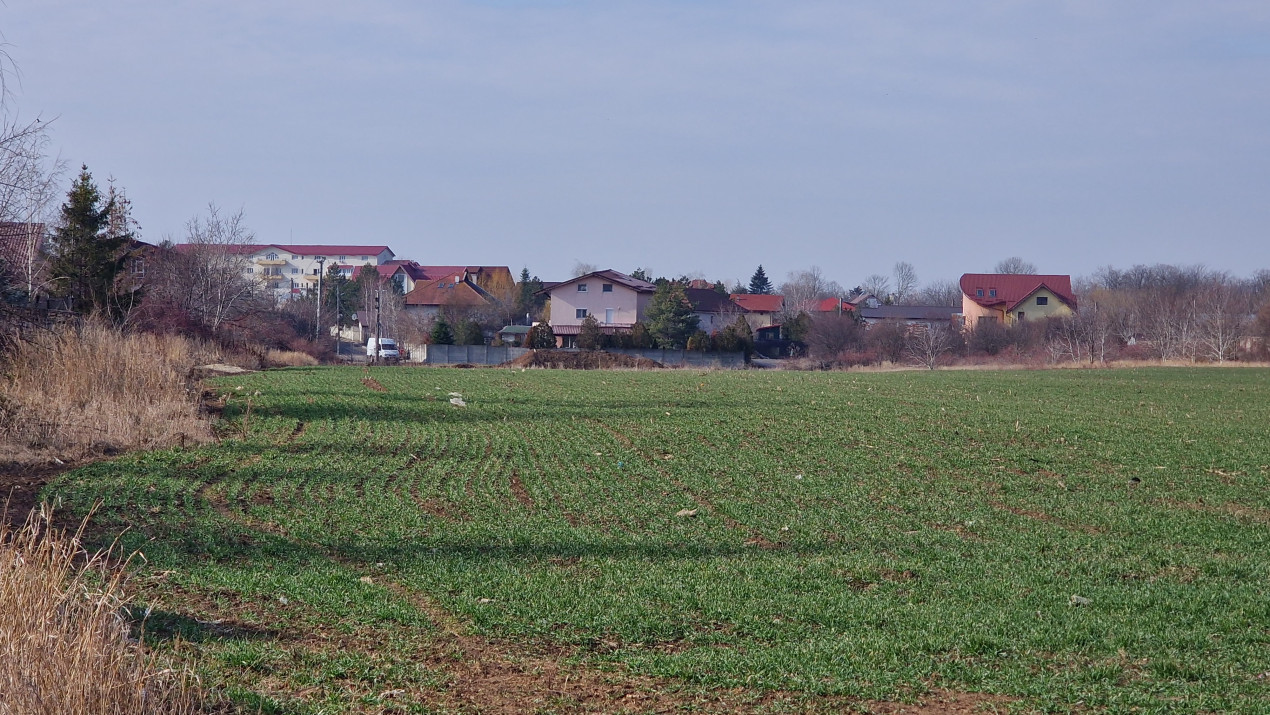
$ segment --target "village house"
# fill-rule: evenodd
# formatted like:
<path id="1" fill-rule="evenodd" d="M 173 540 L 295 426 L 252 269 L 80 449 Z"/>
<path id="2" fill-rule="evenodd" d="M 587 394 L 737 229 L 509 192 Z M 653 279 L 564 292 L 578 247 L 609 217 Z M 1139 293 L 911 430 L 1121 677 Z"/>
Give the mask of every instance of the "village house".
<path id="1" fill-rule="evenodd" d="M 643 321 L 647 307 L 656 289 L 656 285 L 613 270 L 602 270 L 593 272 L 544 288 L 550 299 L 550 325 L 559 345 L 564 348 L 574 345 L 584 319 L 593 315 L 606 335 L 629 332 L 635 323 Z"/>
<path id="2" fill-rule="evenodd" d="M 417 283 L 413 289 L 404 296 L 406 314 L 421 317 L 425 323 L 434 320 L 445 310 L 452 313 L 478 311 L 496 304 L 496 299 L 478 285 L 468 273 L 462 272 L 457 275 L 447 275 L 434 280 Z"/>
<path id="3" fill-rule="evenodd" d="M 964 274 L 959 281 L 962 294 L 962 313 L 966 327 L 972 329 L 980 323 L 997 322 L 1008 325 L 1020 321 L 1071 315 L 1077 310 L 1077 301 L 1072 291 L 1069 275 L 998 274 Z"/>
<path id="4" fill-rule="evenodd" d="M 777 316 L 784 310 L 784 299 L 782 295 L 760 294 L 731 294 L 730 299 L 743 310 L 753 331 L 776 324 Z"/>
<path id="5" fill-rule="evenodd" d="M 692 306 L 694 315 L 698 318 L 698 328 L 708 334 L 714 334 L 735 321 L 738 316 L 743 315 L 745 311 L 727 295 L 720 293 L 713 288 L 690 287 L 685 289 L 685 295 Z"/>

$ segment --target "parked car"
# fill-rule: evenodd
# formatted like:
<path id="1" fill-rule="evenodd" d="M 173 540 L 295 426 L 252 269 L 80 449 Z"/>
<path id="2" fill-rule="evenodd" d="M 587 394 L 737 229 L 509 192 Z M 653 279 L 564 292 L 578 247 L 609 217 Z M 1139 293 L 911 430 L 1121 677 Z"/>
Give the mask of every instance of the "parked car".
<path id="1" fill-rule="evenodd" d="M 374 359 L 377 357 L 381 360 L 392 363 L 399 361 L 400 357 L 399 349 L 394 339 L 388 338 L 381 338 L 377 339 L 372 337 L 368 341 L 366 351 L 367 357 Z"/>

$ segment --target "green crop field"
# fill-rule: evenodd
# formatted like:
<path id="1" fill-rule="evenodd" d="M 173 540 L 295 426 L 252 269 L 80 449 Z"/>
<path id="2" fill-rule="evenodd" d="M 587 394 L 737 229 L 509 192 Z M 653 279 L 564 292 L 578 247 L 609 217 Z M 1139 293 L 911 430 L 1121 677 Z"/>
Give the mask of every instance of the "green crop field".
<path id="1" fill-rule="evenodd" d="M 734 708 L 799 710 L 875 701 L 910 701 L 930 692 L 993 694 L 987 705 L 1023 711 L 1270 712 L 1270 372 L 1260 369 L 1168 369 L 860 374 L 763 372 L 589 372 L 382 368 L 306 368 L 260 373 L 216 382 L 227 403 L 216 446 L 130 455 L 68 473 L 47 488 L 67 512 L 82 514 L 98 501 L 93 536 L 145 554 L 135 562 L 150 642 L 192 659 L 205 681 L 251 712 L 426 712 L 467 707 L 447 697 L 476 640 L 503 657 L 598 674 L 686 710 L 705 692 L 727 692 Z M 549 713 L 582 707 L 565 695 L 523 705 Z"/>

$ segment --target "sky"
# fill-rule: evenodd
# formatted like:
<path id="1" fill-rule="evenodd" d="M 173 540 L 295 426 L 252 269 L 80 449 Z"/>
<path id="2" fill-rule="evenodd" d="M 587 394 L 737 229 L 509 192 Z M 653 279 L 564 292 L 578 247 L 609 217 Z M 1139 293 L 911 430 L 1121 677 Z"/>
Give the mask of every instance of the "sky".
<path id="1" fill-rule="evenodd" d="M 21 76 L 9 86 L 22 117 L 51 120 L 51 146 L 72 172 L 84 163 L 101 184 L 111 176 L 131 199 L 144 241 L 181 240 L 188 220 L 215 205 L 244 214 L 259 243 L 388 244 L 399 257 L 435 265 L 506 265 L 553 281 L 568 278 L 575 264 L 745 282 L 759 263 L 778 284 L 789 272 L 814 266 L 848 288 L 907 260 L 923 283 L 991 269 L 1001 259 L 1020 255 L 1044 272 L 1087 276 L 1103 265 L 1200 264 L 1244 277 L 1270 265 L 1270 2 L 1131 0 L 909 2 L 658 0 L 358 0 L 0 0 L 0 34 Z"/>

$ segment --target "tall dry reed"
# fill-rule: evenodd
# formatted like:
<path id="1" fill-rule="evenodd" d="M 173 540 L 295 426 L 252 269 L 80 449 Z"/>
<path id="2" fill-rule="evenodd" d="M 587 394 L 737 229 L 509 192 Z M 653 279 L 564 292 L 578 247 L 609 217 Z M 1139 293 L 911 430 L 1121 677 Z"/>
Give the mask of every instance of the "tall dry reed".
<path id="1" fill-rule="evenodd" d="M 166 668 L 130 636 L 130 627 L 123 615 L 126 581 L 124 568 L 112 567 L 109 553 L 87 554 L 80 544 L 81 531 L 71 534 L 53 529 L 48 511 L 33 511 L 21 528 L 11 529 L 7 519 L 0 518 L 0 715 L 96 715 L 108 713 L 192 713 L 198 711 L 197 691 L 187 670 Z"/>
<path id="2" fill-rule="evenodd" d="M 89 320 L 80 326 L 67 326 L 18 343 L 7 361 L 6 378 L 0 386 L 0 432 L 10 444 L 77 457 L 94 451 L 162 447 L 185 441 L 200 442 L 210 438 L 210 424 L 199 413 L 197 392 L 189 379 L 193 366 L 217 357 L 205 347 L 182 337 L 124 333 L 112 326 Z"/>

